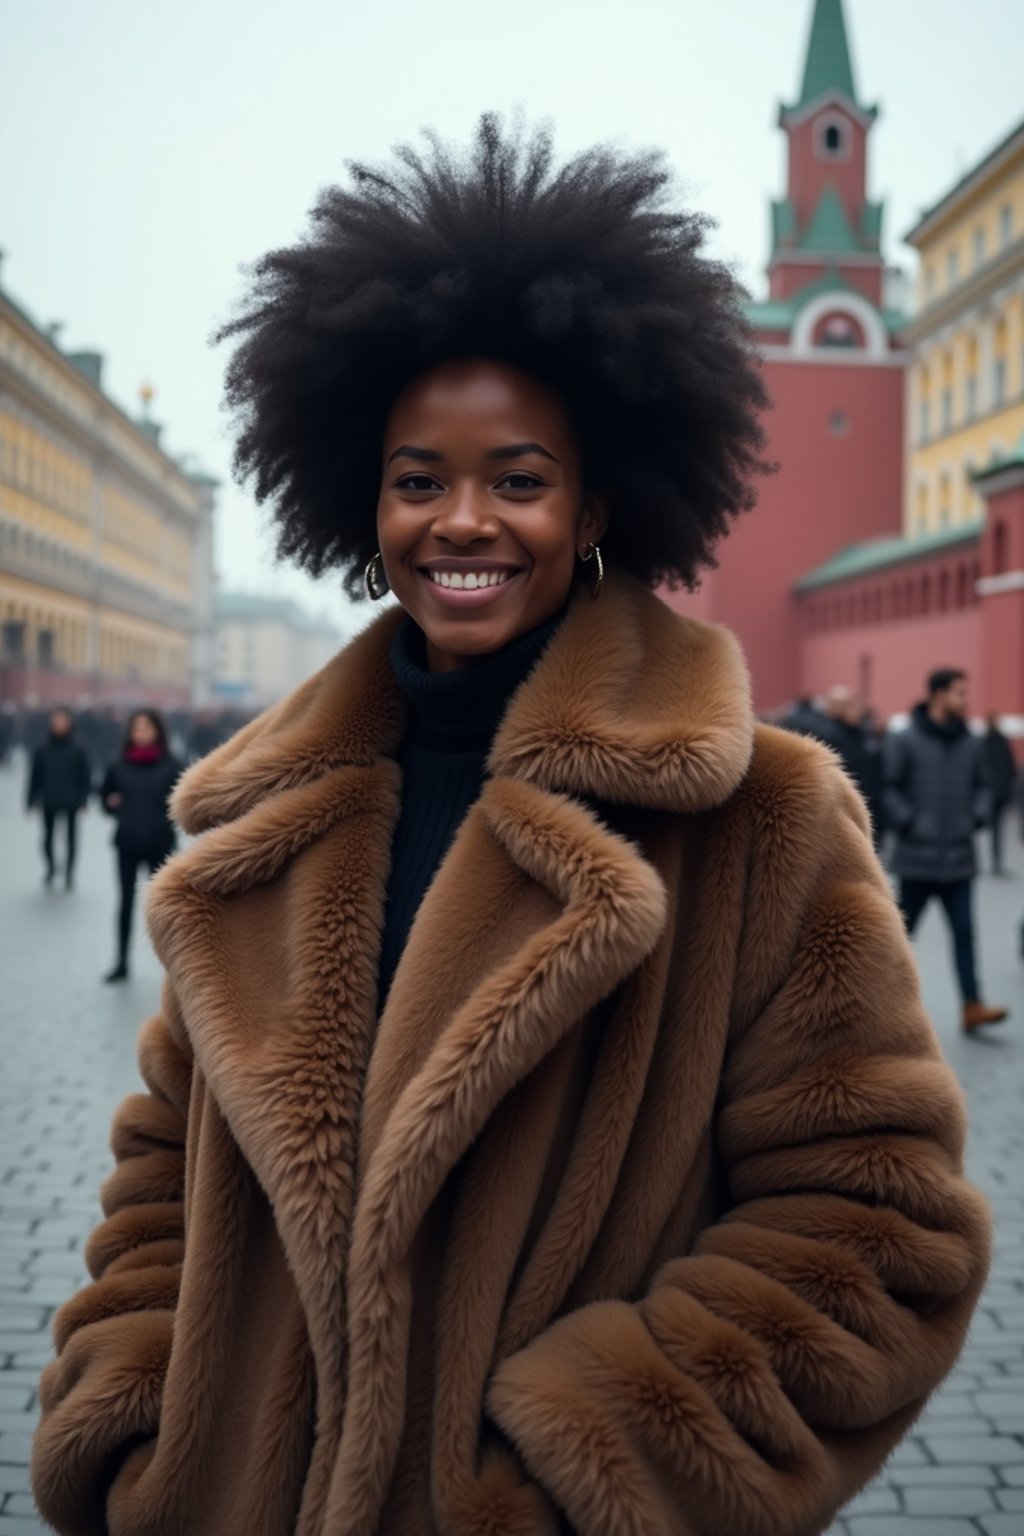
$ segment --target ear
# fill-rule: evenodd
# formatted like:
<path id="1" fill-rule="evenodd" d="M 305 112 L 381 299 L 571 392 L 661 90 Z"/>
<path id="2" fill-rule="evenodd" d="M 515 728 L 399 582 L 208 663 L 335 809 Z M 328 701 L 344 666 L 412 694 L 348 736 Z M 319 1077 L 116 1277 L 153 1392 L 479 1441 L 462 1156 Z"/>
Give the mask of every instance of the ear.
<path id="1" fill-rule="evenodd" d="M 583 504 L 577 530 L 578 545 L 584 546 L 588 543 L 599 544 L 606 533 L 609 521 L 609 506 L 607 494 L 601 492 L 589 493 Z"/>

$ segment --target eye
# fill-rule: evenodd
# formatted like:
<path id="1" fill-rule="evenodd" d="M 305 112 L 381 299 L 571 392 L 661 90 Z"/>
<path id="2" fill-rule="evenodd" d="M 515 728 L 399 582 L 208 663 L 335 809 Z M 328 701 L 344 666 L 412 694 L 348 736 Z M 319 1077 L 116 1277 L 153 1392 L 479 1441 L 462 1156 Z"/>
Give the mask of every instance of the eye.
<path id="1" fill-rule="evenodd" d="M 512 471 L 502 477 L 496 488 L 517 492 L 531 491 L 543 487 L 544 483 L 539 477 L 524 471 Z"/>
<path id="2" fill-rule="evenodd" d="M 440 488 L 439 483 L 434 477 L 424 473 L 413 472 L 400 477 L 395 483 L 396 489 L 417 493 L 429 492 Z"/>

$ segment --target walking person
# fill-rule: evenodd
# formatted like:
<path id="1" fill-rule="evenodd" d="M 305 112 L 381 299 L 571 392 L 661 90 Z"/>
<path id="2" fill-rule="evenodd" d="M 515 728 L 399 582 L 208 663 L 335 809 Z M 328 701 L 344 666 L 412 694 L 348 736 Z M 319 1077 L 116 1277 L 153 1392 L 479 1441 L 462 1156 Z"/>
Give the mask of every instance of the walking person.
<path id="1" fill-rule="evenodd" d="M 88 1247 L 94 1281 L 58 1312 L 32 1465 L 43 1517 L 67 1536 L 557 1536 L 811 1536 L 878 1468 L 957 1357 L 988 1265 L 989 1214 L 962 1174 L 964 1105 L 923 1010 L 911 951 L 852 785 L 824 747 L 755 722 L 743 657 L 726 631 L 674 614 L 651 589 L 663 580 L 692 581 L 750 495 L 760 465 L 762 389 L 733 274 L 703 254 L 704 221 L 676 210 L 660 160 L 601 148 L 556 168 L 546 137 L 524 142 L 485 118 L 470 157 L 432 141 L 323 194 L 305 241 L 262 260 L 238 320 L 228 386 L 242 423 L 237 463 L 273 500 L 283 549 L 397 600 L 310 681 L 191 769 L 173 798 L 177 818 L 198 840 L 156 877 L 148 920 L 168 981 L 139 1047 L 149 1097 L 134 1095 L 117 1115 L 105 1220 Z"/>
<path id="2" fill-rule="evenodd" d="M 65 848 L 64 883 L 67 890 L 73 889 L 77 844 L 77 819 L 88 803 L 91 787 L 91 770 L 87 753 L 76 737 L 73 718 L 69 710 L 59 707 L 50 714 L 46 738 L 32 751 L 27 789 L 27 809 L 41 811 L 43 828 L 44 885 L 52 886 L 57 872 L 54 844 L 58 822 L 63 823 Z"/>
<path id="3" fill-rule="evenodd" d="M 963 1003 L 962 1024 L 965 1031 L 1006 1020 L 1008 1010 L 983 1003 L 977 973 L 973 919 L 973 884 L 977 871 L 974 835 L 991 821 L 993 799 L 981 741 L 970 733 L 967 722 L 968 690 L 966 673 L 953 667 L 933 671 L 927 682 L 927 698 L 913 709 L 909 727 L 888 737 L 885 754 L 885 797 L 887 818 L 896 835 L 891 867 L 899 880 L 899 902 L 911 936 L 930 899 L 940 900 L 952 935 L 954 960 Z"/>
<path id="4" fill-rule="evenodd" d="M 990 826 L 993 874 L 999 876 L 1007 875 L 1003 857 L 1003 831 L 1005 815 L 1013 800 L 1017 769 L 1012 746 L 1000 727 L 999 715 L 993 712 L 986 717 L 986 730 L 982 740 L 983 755 L 992 795 L 992 808 Z"/>
<path id="5" fill-rule="evenodd" d="M 121 756 L 108 767 L 99 793 L 104 808 L 117 822 L 115 835 L 119 888 L 116 962 L 103 979 L 110 983 L 126 980 L 129 974 L 128 962 L 138 873 L 142 866 L 154 874 L 175 849 L 177 839 L 168 806 L 170 794 L 182 771 L 181 764 L 169 750 L 163 720 L 157 712 L 143 708 L 129 718 Z"/>

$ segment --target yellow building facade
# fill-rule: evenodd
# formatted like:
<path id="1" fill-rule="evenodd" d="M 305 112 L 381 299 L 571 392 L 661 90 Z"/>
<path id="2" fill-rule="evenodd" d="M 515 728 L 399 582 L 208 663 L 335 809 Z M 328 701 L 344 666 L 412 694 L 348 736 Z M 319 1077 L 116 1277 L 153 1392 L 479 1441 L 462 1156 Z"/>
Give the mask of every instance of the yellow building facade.
<path id="1" fill-rule="evenodd" d="M 907 327 L 906 466 L 904 532 L 913 538 L 979 522 L 984 511 L 970 474 L 1010 451 L 1024 432 L 1024 126 L 1022 122 L 917 223 L 905 239 L 919 254 L 916 315 Z"/>
<path id="2" fill-rule="evenodd" d="M 67 354 L 6 295 L 0 291 L 0 698 L 31 707 L 64 702 L 182 705 L 208 702 L 214 659 L 212 528 L 215 481 L 189 472 L 162 450 L 154 423 L 133 421 L 101 390 L 102 360 L 96 353 Z"/>

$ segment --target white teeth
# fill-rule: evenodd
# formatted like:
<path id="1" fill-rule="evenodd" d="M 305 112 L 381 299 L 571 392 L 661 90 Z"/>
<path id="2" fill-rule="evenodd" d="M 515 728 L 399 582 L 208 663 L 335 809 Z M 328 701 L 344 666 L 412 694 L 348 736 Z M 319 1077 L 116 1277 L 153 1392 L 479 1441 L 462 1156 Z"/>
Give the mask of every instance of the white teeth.
<path id="1" fill-rule="evenodd" d="M 430 580 L 442 587 L 459 590 L 474 590 L 502 584 L 509 578 L 510 573 L 506 571 L 474 572 L 464 572 L 440 570 L 429 571 Z"/>

